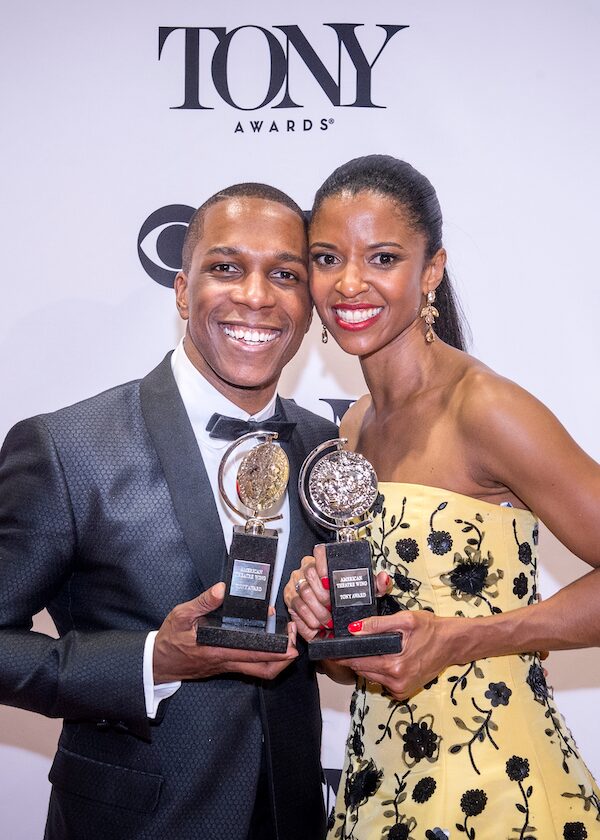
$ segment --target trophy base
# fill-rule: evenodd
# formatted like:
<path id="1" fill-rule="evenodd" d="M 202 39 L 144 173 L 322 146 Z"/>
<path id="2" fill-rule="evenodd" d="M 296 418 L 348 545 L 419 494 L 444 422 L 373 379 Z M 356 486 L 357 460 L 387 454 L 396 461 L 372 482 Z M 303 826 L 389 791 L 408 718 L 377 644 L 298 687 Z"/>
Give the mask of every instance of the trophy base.
<path id="1" fill-rule="evenodd" d="M 200 617 L 197 629 L 197 644 L 207 646 L 275 653 L 284 653 L 288 646 L 287 619 L 268 619 L 266 624 L 242 620 L 238 620 L 234 623 L 218 616 L 209 616 Z"/>
<path id="2" fill-rule="evenodd" d="M 314 639 L 308 643 L 308 649 L 309 659 L 314 661 L 326 659 L 338 659 L 353 658 L 398 653 L 402 651 L 402 635 L 398 633 L 381 633 L 364 636 L 348 636 L 325 639 Z"/>

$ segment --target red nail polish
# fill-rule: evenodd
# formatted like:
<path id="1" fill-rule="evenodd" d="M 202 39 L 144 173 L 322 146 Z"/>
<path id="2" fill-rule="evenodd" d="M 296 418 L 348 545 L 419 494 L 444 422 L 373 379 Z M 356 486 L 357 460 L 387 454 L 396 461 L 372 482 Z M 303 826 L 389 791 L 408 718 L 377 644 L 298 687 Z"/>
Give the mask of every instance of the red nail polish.
<path id="1" fill-rule="evenodd" d="M 317 632 L 317 637 L 322 639 L 323 638 L 326 636 L 326 630 L 322 628 Z"/>
<path id="2" fill-rule="evenodd" d="M 362 629 L 363 624 L 362 620 L 361 620 L 350 623 L 348 626 L 348 630 L 352 633 L 360 632 Z"/>
<path id="3" fill-rule="evenodd" d="M 321 578 L 322 587 L 329 591 L 330 586 L 329 585 L 329 579 L 327 576 Z"/>
<path id="4" fill-rule="evenodd" d="M 331 604 L 327 604 L 326 607 L 330 613 L 331 611 L 332 613 L 332 608 Z"/>
<path id="5" fill-rule="evenodd" d="M 328 629 L 333 629 L 333 621 L 334 620 L 330 619 L 323 625 Z"/>

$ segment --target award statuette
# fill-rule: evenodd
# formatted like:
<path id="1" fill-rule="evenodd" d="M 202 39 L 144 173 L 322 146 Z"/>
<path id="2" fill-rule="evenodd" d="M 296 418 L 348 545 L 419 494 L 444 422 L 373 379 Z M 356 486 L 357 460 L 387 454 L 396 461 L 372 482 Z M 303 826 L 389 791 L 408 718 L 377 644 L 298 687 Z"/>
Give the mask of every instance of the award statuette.
<path id="1" fill-rule="evenodd" d="M 274 432 L 256 431 L 243 435 L 232 443 L 225 452 L 221 461 L 218 474 L 219 490 L 223 500 L 228 507 L 246 521 L 244 526 L 235 526 L 225 573 L 226 594 L 221 612 L 200 618 L 197 630 L 197 643 L 203 645 L 281 653 L 286 651 L 288 643 L 287 620 L 268 616 L 268 611 L 278 539 L 277 531 L 265 528 L 265 523 L 283 518 L 281 514 L 270 516 L 263 515 L 284 496 L 289 478 L 289 462 L 283 449 L 272 441 L 279 436 Z M 236 485 L 240 501 L 247 509 L 246 514 L 233 504 L 225 491 L 223 479 L 225 465 L 232 454 L 241 443 L 252 438 L 263 440 L 244 456 L 238 470 Z"/>
<path id="2" fill-rule="evenodd" d="M 333 626 L 333 638 L 315 639 L 308 643 L 309 658 L 313 660 L 349 658 L 400 652 L 402 646 L 400 633 L 385 633 L 360 636 L 353 636 L 347 628 L 350 623 L 376 614 L 375 585 L 368 542 L 359 537 L 359 531 L 373 520 L 365 518 L 377 496 L 377 477 L 371 464 L 360 454 L 343 449 L 348 439 L 342 438 L 324 442 L 310 453 L 302 466 L 299 477 L 299 492 L 301 500 L 308 513 L 325 528 L 336 531 L 337 541 L 325 545 L 329 580 Z M 333 452 L 323 455 L 325 451 L 332 448 Z"/>

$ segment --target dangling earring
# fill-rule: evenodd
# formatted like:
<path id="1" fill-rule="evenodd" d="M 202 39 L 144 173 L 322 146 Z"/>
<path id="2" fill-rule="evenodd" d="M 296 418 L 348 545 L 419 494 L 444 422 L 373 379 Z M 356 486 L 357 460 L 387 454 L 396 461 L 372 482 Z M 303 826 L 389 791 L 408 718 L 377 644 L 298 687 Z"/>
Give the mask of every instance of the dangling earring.
<path id="1" fill-rule="evenodd" d="M 435 340 L 436 336 L 433 330 L 433 326 L 435 325 L 435 318 L 439 316 L 439 312 L 433 305 L 435 298 L 435 290 L 431 290 L 427 292 L 426 299 L 426 305 L 421 309 L 420 317 L 424 318 L 427 328 L 425 335 L 425 339 L 427 343 L 431 343 Z"/>
<path id="2" fill-rule="evenodd" d="M 321 340 L 324 345 L 328 342 L 328 332 L 326 327 L 325 324 L 322 324 Z"/>

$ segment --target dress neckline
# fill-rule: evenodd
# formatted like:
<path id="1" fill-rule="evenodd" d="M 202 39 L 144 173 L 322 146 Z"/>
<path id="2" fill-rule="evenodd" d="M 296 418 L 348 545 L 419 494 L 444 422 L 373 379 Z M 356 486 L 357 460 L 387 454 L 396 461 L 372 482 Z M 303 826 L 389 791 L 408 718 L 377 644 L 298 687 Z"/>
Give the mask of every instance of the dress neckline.
<path id="1" fill-rule="evenodd" d="M 537 516 L 529 509 L 502 505 L 491 502 L 485 501 L 469 495 L 436 486 L 416 483 L 397 481 L 377 481 L 380 488 L 384 485 L 409 487 L 432 491 L 442 494 L 448 494 L 491 508 L 502 511 L 507 511 L 513 514 L 518 513 L 523 514 L 527 514 L 535 518 Z"/>

